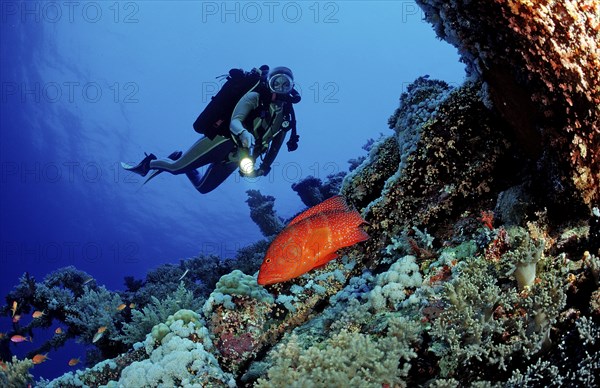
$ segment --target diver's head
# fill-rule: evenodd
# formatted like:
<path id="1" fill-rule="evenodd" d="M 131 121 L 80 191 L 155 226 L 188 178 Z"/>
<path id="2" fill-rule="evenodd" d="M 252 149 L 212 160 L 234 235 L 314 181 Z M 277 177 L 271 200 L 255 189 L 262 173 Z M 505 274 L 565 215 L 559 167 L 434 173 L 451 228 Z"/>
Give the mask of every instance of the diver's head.
<path id="1" fill-rule="evenodd" d="M 293 74 L 291 70 L 286 67 L 281 66 L 273 68 L 269 73 L 267 80 L 269 88 L 273 93 L 286 95 L 291 92 L 294 86 Z"/>

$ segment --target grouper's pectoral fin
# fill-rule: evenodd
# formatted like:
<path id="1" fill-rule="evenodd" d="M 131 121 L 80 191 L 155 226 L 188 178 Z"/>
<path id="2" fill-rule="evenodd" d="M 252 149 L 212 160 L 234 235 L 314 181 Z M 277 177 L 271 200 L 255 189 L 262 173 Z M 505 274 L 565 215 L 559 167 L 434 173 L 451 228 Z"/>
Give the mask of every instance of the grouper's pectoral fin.
<path id="1" fill-rule="evenodd" d="M 338 256 L 336 252 L 333 252 L 321 258 L 316 262 L 314 267 L 312 268 L 315 269 L 319 269 L 324 267 L 331 261 L 337 258 Z"/>

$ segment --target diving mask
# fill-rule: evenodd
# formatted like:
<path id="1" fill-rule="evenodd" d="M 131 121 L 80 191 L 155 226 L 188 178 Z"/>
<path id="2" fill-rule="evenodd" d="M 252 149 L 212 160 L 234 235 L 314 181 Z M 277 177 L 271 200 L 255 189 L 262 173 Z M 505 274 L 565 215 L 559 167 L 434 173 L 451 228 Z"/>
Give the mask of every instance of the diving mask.
<path id="1" fill-rule="evenodd" d="M 276 74 L 269 78 L 268 83 L 269 89 L 273 92 L 277 94 L 287 94 L 291 92 L 294 86 L 293 79 L 289 75 L 280 73 Z"/>

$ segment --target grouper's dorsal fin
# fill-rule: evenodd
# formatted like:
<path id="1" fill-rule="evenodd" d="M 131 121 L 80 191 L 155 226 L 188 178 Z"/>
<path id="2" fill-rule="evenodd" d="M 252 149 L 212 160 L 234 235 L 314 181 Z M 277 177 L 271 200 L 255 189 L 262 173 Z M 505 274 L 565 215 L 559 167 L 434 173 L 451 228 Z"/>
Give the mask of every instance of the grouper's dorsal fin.
<path id="1" fill-rule="evenodd" d="M 341 212 L 351 211 L 346 201 L 344 196 L 340 195 L 336 195 L 308 209 L 297 216 L 289 222 L 287 226 L 290 226 L 308 218 L 316 214 L 321 213 L 335 211 L 343 211 Z"/>

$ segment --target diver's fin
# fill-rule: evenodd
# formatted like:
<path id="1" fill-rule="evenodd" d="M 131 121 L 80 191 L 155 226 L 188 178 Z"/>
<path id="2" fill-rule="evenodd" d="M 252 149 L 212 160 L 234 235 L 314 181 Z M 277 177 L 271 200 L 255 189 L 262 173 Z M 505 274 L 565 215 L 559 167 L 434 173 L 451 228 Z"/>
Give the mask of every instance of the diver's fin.
<path id="1" fill-rule="evenodd" d="M 164 171 L 160 170 L 154 170 L 149 176 L 143 183 L 142 185 L 144 185 L 150 181 L 152 179 Z"/>
<path id="2" fill-rule="evenodd" d="M 183 152 L 178 150 L 171 153 L 168 157 L 170 159 L 174 161 L 178 160 L 181 156 L 182 156 Z M 162 170 L 154 170 L 150 175 L 144 182 L 142 185 L 144 185 L 150 181 L 152 179 L 164 171 Z"/>
<path id="3" fill-rule="evenodd" d="M 126 163 L 121 162 L 121 166 L 125 169 L 132 172 L 141 175 L 143 178 L 149 172 L 150 168 L 150 162 L 157 159 L 156 155 L 152 154 L 146 154 L 145 158 L 141 162 L 134 166 L 132 166 Z"/>

